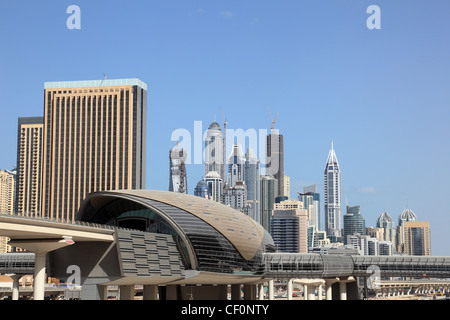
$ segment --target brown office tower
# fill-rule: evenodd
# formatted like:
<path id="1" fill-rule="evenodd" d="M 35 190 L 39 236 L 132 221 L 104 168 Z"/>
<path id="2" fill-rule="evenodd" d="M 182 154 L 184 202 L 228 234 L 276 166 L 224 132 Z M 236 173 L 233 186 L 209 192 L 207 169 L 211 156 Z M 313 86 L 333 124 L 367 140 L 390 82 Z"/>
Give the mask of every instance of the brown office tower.
<path id="1" fill-rule="evenodd" d="M 147 85 L 138 79 L 104 79 L 106 80 L 49 82 L 45 82 L 44 130 L 41 207 L 41 216 L 56 220 L 73 222 L 82 200 L 90 193 L 98 191 L 145 188 L 146 142 L 146 119 Z"/>
<path id="2" fill-rule="evenodd" d="M 31 216 L 39 216 L 40 205 L 41 169 L 41 160 L 43 133 L 43 117 L 18 117 L 17 159 L 16 190 L 16 206 L 15 211 L 18 215 Z"/>

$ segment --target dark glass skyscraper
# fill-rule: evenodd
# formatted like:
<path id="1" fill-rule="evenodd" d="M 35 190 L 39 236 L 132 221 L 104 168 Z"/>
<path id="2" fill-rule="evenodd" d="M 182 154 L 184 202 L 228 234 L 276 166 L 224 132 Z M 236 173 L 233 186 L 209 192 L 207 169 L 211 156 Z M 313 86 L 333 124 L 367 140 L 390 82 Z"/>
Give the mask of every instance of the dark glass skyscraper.
<path id="1" fill-rule="evenodd" d="M 81 202 L 89 193 L 98 191 L 145 188 L 147 84 L 138 79 L 126 79 L 106 80 L 46 82 L 44 93 L 44 125 L 41 209 L 41 215 L 51 219 L 73 221 Z"/>
<path id="2" fill-rule="evenodd" d="M 278 182 L 277 195 L 284 195 L 284 154 L 283 139 L 283 135 L 279 134 L 277 129 L 272 129 L 271 134 L 267 135 L 266 140 L 266 167 L 265 174 L 268 176 L 273 176 Z"/>
<path id="3" fill-rule="evenodd" d="M 357 234 L 364 235 L 365 233 L 365 221 L 363 217 L 360 213 L 360 206 L 347 206 L 347 212 L 344 216 L 344 243 L 347 244 L 347 235 L 353 235 Z"/>

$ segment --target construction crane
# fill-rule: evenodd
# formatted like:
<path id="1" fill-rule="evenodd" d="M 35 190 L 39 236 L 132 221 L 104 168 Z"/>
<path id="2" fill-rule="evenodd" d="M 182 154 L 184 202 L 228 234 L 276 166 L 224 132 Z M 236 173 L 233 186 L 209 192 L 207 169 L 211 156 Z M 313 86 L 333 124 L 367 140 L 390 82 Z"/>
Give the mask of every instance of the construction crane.
<path id="1" fill-rule="evenodd" d="M 269 107 L 267 106 L 268 111 L 272 121 L 272 125 L 271 130 L 274 130 L 275 124 L 277 122 L 276 118 L 277 119 L 279 114 L 279 112 L 278 112 L 276 117 L 275 118 L 275 119 L 273 118 L 271 113 Z"/>

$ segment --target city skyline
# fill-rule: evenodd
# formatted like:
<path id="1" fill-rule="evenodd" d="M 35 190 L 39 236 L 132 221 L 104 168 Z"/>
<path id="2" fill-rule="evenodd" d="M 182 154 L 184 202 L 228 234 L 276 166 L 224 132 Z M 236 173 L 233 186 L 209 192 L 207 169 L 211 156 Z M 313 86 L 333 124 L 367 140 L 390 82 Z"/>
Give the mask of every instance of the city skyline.
<path id="1" fill-rule="evenodd" d="M 359 205 L 368 226 L 374 226 L 379 215 L 385 210 L 396 220 L 407 205 L 417 214 L 419 221 L 430 221 L 432 255 L 450 255 L 447 247 L 449 219 L 446 198 L 450 191 L 442 170 L 450 157 L 448 138 L 450 132 L 445 120 L 449 118 L 448 59 L 449 45 L 444 41 L 449 35 L 450 21 L 446 18 L 450 5 L 443 1 L 436 1 L 433 7 L 421 2 L 401 1 L 348 2 L 341 4 L 326 1 L 319 4 L 290 2 L 240 3 L 177 2 L 173 8 L 167 4 L 141 2 L 137 8 L 119 0 L 105 8 L 104 3 L 79 2 L 82 18 L 80 31 L 66 28 L 68 2 L 46 5 L 29 2 L 25 8 L 11 0 L 0 3 L 0 25 L 2 45 L 6 48 L 0 55 L 0 64 L 4 75 L 1 80 L 2 134 L 0 168 L 10 170 L 16 165 L 17 121 L 19 117 L 43 116 L 43 90 L 45 81 L 101 80 L 105 72 L 108 78 L 139 78 L 148 83 L 147 189 L 168 190 L 168 169 L 167 152 L 173 143 L 170 139 L 173 128 L 185 128 L 193 133 L 193 121 L 202 121 L 204 131 L 215 118 L 222 124 L 221 108 L 230 128 L 270 129 L 272 119 L 267 111 L 267 105 L 273 114 L 278 114 L 276 127 L 284 137 L 284 170 L 290 181 L 292 198 L 307 185 L 316 184 L 319 192 L 323 196 L 323 168 L 331 140 L 339 157 L 342 179 L 342 204 Z M 367 7 L 372 4 L 380 5 L 382 15 L 381 30 L 370 30 L 366 27 Z M 188 164 L 187 171 L 190 194 L 203 175 L 204 165 Z M 117 35 L 136 43 L 135 49 L 116 47 Z M 44 41 L 44 36 L 58 41 Z"/>

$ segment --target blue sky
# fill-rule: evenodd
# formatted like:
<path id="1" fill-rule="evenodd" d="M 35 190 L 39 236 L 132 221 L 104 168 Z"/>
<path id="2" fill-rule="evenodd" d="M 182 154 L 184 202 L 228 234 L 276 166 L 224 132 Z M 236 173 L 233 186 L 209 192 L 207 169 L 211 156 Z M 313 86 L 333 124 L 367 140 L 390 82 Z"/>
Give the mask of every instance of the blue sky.
<path id="1" fill-rule="evenodd" d="M 269 129 L 272 124 L 267 105 L 273 116 L 278 115 L 276 126 L 285 137 L 285 173 L 291 178 L 291 193 L 293 197 L 307 185 L 315 183 L 323 196 L 323 171 L 332 139 L 342 171 L 343 205 L 360 205 L 367 226 L 373 226 L 384 208 L 395 220 L 407 204 L 421 220 L 431 221 L 433 255 L 449 255 L 449 176 L 447 168 L 450 158 L 449 130 L 450 108 L 450 4 L 447 0 L 421 1 L 346 0 L 210 1 L 177 0 L 167 1 L 23 1 L 1 0 L 0 5 L 0 122 L 0 169 L 10 169 L 16 164 L 17 117 L 43 115 L 43 86 L 45 81 L 84 80 L 102 79 L 105 73 L 109 79 L 138 77 L 148 84 L 147 188 L 168 190 L 168 154 L 173 128 L 185 128 L 193 133 L 194 121 L 202 121 L 204 131 L 214 118 L 222 122 L 220 107 L 228 121 L 228 128 Z M 81 10 L 81 30 L 71 30 L 66 27 L 67 6 L 77 4 Z M 373 3 L 381 8 L 381 30 L 368 30 L 366 8 Z M 187 167 L 190 194 L 202 176 L 202 164 L 192 164 Z"/>

